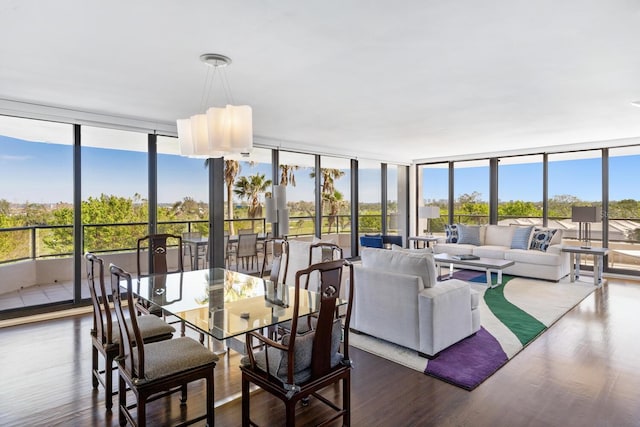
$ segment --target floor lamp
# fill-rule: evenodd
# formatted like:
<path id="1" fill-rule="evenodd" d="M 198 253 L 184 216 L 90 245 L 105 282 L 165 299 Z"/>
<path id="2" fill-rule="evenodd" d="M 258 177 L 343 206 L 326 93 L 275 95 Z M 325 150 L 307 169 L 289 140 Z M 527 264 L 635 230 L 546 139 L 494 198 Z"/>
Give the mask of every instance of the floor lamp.
<path id="1" fill-rule="evenodd" d="M 578 236 L 578 240 L 582 243 L 581 248 L 591 248 L 591 223 L 600 222 L 602 218 L 602 214 L 601 207 L 597 206 L 572 206 L 572 214 L 571 221 L 579 223 Z"/>
<path id="2" fill-rule="evenodd" d="M 431 229 L 430 225 L 431 219 L 438 218 L 440 217 L 440 210 L 438 206 L 421 206 L 418 213 L 420 219 L 427 219 L 427 235 L 432 237 Z"/>
<path id="3" fill-rule="evenodd" d="M 272 224 L 272 229 L 274 237 L 286 237 L 289 233 L 289 210 L 287 206 L 286 187 L 281 185 L 275 185 L 273 188 L 272 197 L 265 197 L 265 205 L 266 213 L 265 217 L 266 221 Z"/>

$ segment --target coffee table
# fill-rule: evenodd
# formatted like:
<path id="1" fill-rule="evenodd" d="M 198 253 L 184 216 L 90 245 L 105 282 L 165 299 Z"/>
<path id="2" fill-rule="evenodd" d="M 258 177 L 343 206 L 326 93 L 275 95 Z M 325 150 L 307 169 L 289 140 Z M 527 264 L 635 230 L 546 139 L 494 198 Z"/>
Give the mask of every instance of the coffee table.
<path id="1" fill-rule="evenodd" d="M 487 286 L 491 288 L 494 288 L 502 284 L 502 270 L 515 264 L 515 262 L 510 260 L 487 258 L 481 258 L 470 260 L 463 260 L 454 258 L 451 254 L 441 253 L 443 254 L 435 254 L 434 259 L 440 276 L 442 264 L 449 265 L 449 278 L 452 278 L 454 267 L 471 267 L 475 269 L 481 269 L 486 272 Z M 495 285 L 492 285 L 491 276 L 492 271 L 497 273 L 497 280 Z"/>

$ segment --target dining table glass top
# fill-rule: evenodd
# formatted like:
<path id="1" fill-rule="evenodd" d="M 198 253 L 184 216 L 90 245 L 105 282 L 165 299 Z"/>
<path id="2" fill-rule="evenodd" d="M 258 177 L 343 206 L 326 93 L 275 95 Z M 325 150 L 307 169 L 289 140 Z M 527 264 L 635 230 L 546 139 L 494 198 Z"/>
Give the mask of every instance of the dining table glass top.
<path id="1" fill-rule="evenodd" d="M 186 272 L 159 274 L 139 278 L 133 281 L 132 288 L 133 294 L 160 307 L 166 312 L 176 316 L 196 328 L 220 340 L 283 322 L 292 319 L 295 294 L 295 287 L 275 283 L 269 280 L 221 268 L 213 268 Z M 319 294 L 300 288 L 299 316 L 312 314 L 319 309 Z"/>

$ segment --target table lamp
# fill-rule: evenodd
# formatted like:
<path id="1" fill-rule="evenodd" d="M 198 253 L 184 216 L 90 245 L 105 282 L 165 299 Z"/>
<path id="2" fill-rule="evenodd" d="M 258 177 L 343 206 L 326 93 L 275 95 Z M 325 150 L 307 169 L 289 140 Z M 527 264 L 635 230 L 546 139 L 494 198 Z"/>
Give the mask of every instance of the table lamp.
<path id="1" fill-rule="evenodd" d="M 433 205 L 428 206 L 423 206 L 419 207 L 419 213 L 418 211 L 419 218 L 423 219 L 427 219 L 427 235 L 432 236 L 430 225 L 431 219 L 440 217 L 440 207 Z"/>
<path id="2" fill-rule="evenodd" d="M 579 222 L 578 239 L 582 243 L 581 248 L 591 248 L 591 223 L 600 222 L 602 218 L 602 211 L 600 206 L 572 206 L 572 214 L 571 218 L 572 222 Z"/>

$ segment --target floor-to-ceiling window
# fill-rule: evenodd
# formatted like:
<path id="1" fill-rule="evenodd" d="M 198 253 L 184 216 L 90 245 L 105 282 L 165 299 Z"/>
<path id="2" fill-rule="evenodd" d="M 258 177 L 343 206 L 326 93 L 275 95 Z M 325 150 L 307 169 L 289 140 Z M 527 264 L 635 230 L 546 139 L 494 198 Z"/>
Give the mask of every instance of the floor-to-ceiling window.
<path id="1" fill-rule="evenodd" d="M 386 224 L 387 234 L 397 235 L 400 231 L 400 225 L 401 219 L 397 216 L 401 213 L 398 210 L 398 165 L 387 164 L 387 177 L 386 181 L 387 185 L 386 195 L 387 193 L 386 202 Z"/>
<path id="2" fill-rule="evenodd" d="M 326 156 L 321 156 L 321 175 L 322 211 L 323 220 L 322 223 L 322 235 L 328 235 L 335 236 L 336 243 L 341 246 L 343 250 L 350 246 L 350 237 L 351 225 L 350 221 L 351 195 L 350 183 L 351 179 L 350 160 L 346 159 Z"/>
<path id="3" fill-rule="evenodd" d="M 568 244 L 578 244 L 578 224 L 571 221 L 573 206 L 601 206 L 602 194 L 602 163 L 600 150 L 589 150 L 576 152 L 548 154 L 548 227 L 563 229 L 563 240 Z M 594 246 L 601 246 L 602 240 L 602 228 L 600 222 L 591 225 L 591 239 Z"/>
<path id="4" fill-rule="evenodd" d="M 84 250 L 96 252 L 132 249 L 136 247 L 137 239 L 147 234 L 149 213 L 148 198 L 148 135 L 143 133 L 84 126 L 81 129 L 82 159 L 82 215 Z"/>
<path id="5" fill-rule="evenodd" d="M 490 180 L 489 167 L 489 160 L 474 160 L 454 162 L 454 223 L 479 224 L 485 224 L 489 222 L 489 184 Z"/>
<path id="6" fill-rule="evenodd" d="M 191 158 L 180 156 L 177 138 L 157 136 L 157 205 L 158 232 L 166 232 L 180 235 L 185 232 L 200 233 L 204 236 L 208 236 L 208 215 L 209 211 L 208 202 L 208 163 L 205 159 Z"/>
<path id="7" fill-rule="evenodd" d="M 313 236 L 316 234 L 315 227 L 315 156 L 313 155 L 289 152 L 280 150 L 279 157 L 280 180 L 278 184 L 286 186 L 286 191 L 287 205 L 289 209 L 289 236 Z"/>
<path id="8" fill-rule="evenodd" d="M 444 224 L 448 222 L 449 204 L 449 163 L 445 162 L 418 166 L 418 180 L 417 187 L 419 192 L 418 207 L 427 206 L 433 208 L 438 207 L 437 211 L 429 209 L 429 212 L 438 213 L 439 217 L 429 218 L 423 218 L 418 213 L 417 230 L 418 235 L 429 232 L 439 236 L 444 235 Z"/>
<path id="9" fill-rule="evenodd" d="M 73 266 L 71 260 L 73 249 L 73 131 L 72 125 L 35 120 L 0 116 L 0 265 L 6 266 L 0 278 L 0 311 L 73 300 Z M 39 289 L 39 284 L 52 283 L 45 289 Z M 51 271 L 44 271 L 47 266 L 53 267 Z"/>
<path id="10" fill-rule="evenodd" d="M 498 170 L 498 223 L 502 225 L 518 224 L 543 226 L 543 155 L 528 155 L 500 158 Z"/>
<path id="11" fill-rule="evenodd" d="M 358 192 L 359 204 L 358 208 L 359 234 L 378 233 L 382 232 L 382 215 L 381 192 L 381 163 L 376 161 L 360 160 L 358 167 Z"/>
<path id="12" fill-rule="evenodd" d="M 640 185 L 640 146 L 613 148 L 609 150 L 609 202 L 606 210 L 608 223 L 608 246 L 610 250 L 608 267 L 617 271 L 638 273 L 640 269 Z"/>
<path id="13" fill-rule="evenodd" d="M 266 194 L 271 192 L 273 183 L 271 159 L 271 149 L 255 148 L 249 156 L 242 156 L 238 155 L 225 157 L 225 217 L 228 224 L 225 228 L 233 235 L 240 230 L 250 230 L 257 233 L 263 233 L 271 230 L 264 220 L 266 212 L 264 208 Z M 229 202 L 229 196 L 231 196 L 231 206 Z"/>

